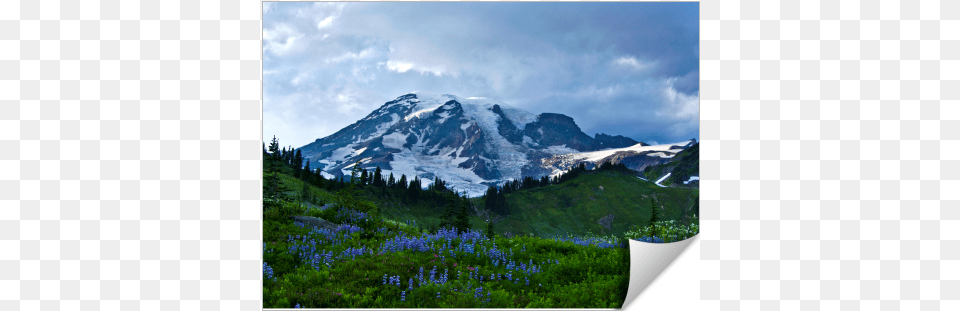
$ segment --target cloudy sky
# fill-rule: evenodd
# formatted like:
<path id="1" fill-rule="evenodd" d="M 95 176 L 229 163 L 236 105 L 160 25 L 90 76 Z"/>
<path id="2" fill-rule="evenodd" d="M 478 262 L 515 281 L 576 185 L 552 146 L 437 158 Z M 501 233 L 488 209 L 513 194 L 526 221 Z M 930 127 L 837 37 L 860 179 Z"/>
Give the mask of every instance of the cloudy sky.
<path id="1" fill-rule="evenodd" d="M 265 2 L 263 9 L 263 125 L 265 141 L 276 135 L 282 145 L 299 147 L 330 134 L 360 119 L 384 103 L 409 92 L 420 91 L 493 98 L 534 113 L 552 112 L 569 115 L 590 137 L 597 133 L 626 136 L 650 143 L 670 143 L 699 137 L 699 3 L 374 3 L 321 3 Z"/>

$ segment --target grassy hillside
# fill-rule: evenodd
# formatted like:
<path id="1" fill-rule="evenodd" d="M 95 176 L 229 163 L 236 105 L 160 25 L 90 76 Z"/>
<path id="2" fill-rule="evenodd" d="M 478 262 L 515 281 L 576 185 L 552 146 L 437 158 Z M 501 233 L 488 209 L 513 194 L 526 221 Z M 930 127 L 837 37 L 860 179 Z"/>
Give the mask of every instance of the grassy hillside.
<path id="1" fill-rule="evenodd" d="M 495 232 L 502 234 L 508 232 L 515 235 L 532 234 L 545 237 L 554 236 L 562 236 L 569 233 L 578 235 L 587 234 L 606 235 L 613 234 L 619 236 L 635 226 L 646 226 L 650 218 L 650 199 L 655 197 L 662 220 L 679 220 L 685 216 L 693 216 L 689 209 L 693 207 L 693 202 L 698 193 L 698 189 L 663 188 L 630 175 L 617 172 L 608 171 L 583 174 L 575 179 L 556 185 L 518 191 L 506 195 L 510 212 L 504 219 L 496 223 Z M 612 214 L 613 218 L 609 229 L 601 225 L 598 220 Z"/>
<path id="2" fill-rule="evenodd" d="M 642 171 L 643 177 L 652 181 L 655 181 L 668 173 L 672 175 L 661 182 L 662 185 L 674 187 L 682 187 L 689 186 L 682 183 L 689 180 L 690 176 L 699 176 L 699 142 L 679 153 L 675 157 L 676 161 L 648 167 Z"/>
<path id="3" fill-rule="evenodd" d="M 372 188 L 355 189 L 358 196 L 354 198 L 350 189 L 335 192 L 318 187 L 280 171 L 279 175 L 265 172 L 265 180 L 274 176 L 280 185 L 279 196 L 265 196 L 263 204 L 263 308 L 619 308 L 626 294 L 629 272 L 629 251 L 623 239 L 580 238 L 548 239 L 533 237 L 486 237 L 477 215 L 471 215 L 474 230 L 460 231 L 442 230 L 427 232 L 421 223 L 439 219 L 436 204 L 423 200 L 407 205 L 397 194 Z M 293 222 L 294 215 L 308 215 L 322 218 L 338 225 L 336 230 L 311 228 Z M 417 225 L 408 224 L 417 219 Z"/>

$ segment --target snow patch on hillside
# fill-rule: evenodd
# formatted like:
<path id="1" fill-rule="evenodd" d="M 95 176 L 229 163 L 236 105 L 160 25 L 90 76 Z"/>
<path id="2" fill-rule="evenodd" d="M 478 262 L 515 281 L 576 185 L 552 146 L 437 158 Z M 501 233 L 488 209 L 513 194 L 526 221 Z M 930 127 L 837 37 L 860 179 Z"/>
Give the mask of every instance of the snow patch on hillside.
<path id="1" fill-rule="evenodd" d="M 594 162 L 615 154 L 615 153 L 623 151 L 633 151 L 637 152 L 658 151 L 663 155 L 656 155 L 658 156 L 667 158 L 673 156 L 677 152 L 682 150 L 671 150 L 670 148 L 674 146 L 685 146 L 689 143 L 688 141 L 677 143 L 660 145 L 644 146 L 641 144 L 637 144 L 633 146 L 622 148 L 616 148 L 590 152 L 574 153 L 565 156 L 574 159 L 582 159 L 588 161 Z"/>
<path id="2" fill-rule="evenodd" d="M 340 161 L 344 160 L 347 156 L 352 156 L 355 150 L 353 148 L 357 144 L 349 144 L 345 146 L 334 150 L 333 149 L 331 156 L 327 159 L 336 161 L 340 160 Z"/>
<path id="3" fill-rule="evenodd" d="M 563 145 L 550 146 L 542 150 L 549 153 L 550 153 L 554 155 L 558 155 L 576 153 L 579 151 L 568 147 L 567 148 L 565 144 Z M 523 137 L 527 138 L 526 136 Z"/>
<path id="4" fill-rule="evenodd" d="M 404 145 L 409 134 L 403 134 L 399 132 L 395 132 L 390 134 L 383 136 L 382 142 L 383 146 L 387 148 L 398 149 L 402 149 Z"/>
<path id="5" fill-rule="evenodd" d="M 388 175 L 392 172 L 397 179 L 402 174 L 406 175 L 409 181 L 414 176 L 418 176 L 422 179 L 426 179 L 422 186 L 426 186 L 432 182 L 433 176 L 438 176 L 446 182 L 448 187 L 459 191 L 466 191 L 470 197 L 482 196 L 488 188 L 480 183 L 486 181 L 470 170 L 456 167 L 461 163 L 469 159 L 464 157 L 456 158 L 451 158 L 443 152 L 435 156 L 425 155 L 415 150 L 405 149 L 398 153 L 393 153 L 394 160 L 390 163 L 393 170 L 383 170 L 383 174 Z"/>
<path id="6" fill-rule="evenodd" d="M 672 173 L 668 173 L 662 177 L 655 182 L 655 184 L 661 187 L 667 187 L 665 186 L 660 184 L 662 181 L 669 177 Z"/>
<path id="7" fill-rule="evenodd" d="M 675 154 L 668 154 L 661 152 L 655 152 L 657 153 L 651 153 L 646 155 L 649 156 L 654 156 L 662 158 L 671 158 L 675 156 Z"/>

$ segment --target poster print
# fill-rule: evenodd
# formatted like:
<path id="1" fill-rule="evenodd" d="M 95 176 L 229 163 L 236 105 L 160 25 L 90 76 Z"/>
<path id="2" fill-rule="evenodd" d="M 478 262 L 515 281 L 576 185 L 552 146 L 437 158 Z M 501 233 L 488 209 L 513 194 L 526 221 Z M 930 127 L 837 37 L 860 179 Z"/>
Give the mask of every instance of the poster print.
<path id="1" fill-rule="evenodd" d="M 620 308 L 626 296 L 631 266 L 628 239 L 652 243 L 676 242 L 698 234 L 699 152 L 698 3 L 477 3 L 265 2 L 263 12 L 263 308 Z"/>

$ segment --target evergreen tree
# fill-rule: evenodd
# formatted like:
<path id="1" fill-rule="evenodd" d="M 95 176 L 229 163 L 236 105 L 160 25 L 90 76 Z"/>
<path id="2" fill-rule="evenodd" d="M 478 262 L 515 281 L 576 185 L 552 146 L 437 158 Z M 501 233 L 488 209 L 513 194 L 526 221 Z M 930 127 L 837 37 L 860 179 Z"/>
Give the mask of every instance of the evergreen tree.
<path id="1" fill-rule="evenodd" d="M 402 174 L 398 183 L 396 186 L 401 189 L 407 189 L 408 186 L 407 181 L 405 174 Z"/>
<path id="2" fill-rule="evenodd" d="M 359 185 L 363 186 L 367 184 L 368 178 L 368 174 L 366 169 L 363 169 L 361 174 L 360 176 L 360 180 Z"/>
<path id="3" fill-rule="evenodd" d="M 496 196 L 497 202 L 496 204 L 498 209 L 499 210 L 501 215 L 506 215 L 509 213 L 506 198 L 506 193 L 503 191 L 499 191 Z"/>
<path id="4" fill-rule="evenodd" d="M 351 185 L 359 184 L 360 180 L 360 173 L 362 170 L 365 174 L 365 170 L 361 169 L 360 166 L 361 162 L 362 161 L 358 160 L 357 161 L 353 167 L 351 173 L 351 179 L 350 181 Z"/>
<path id="5" fill-rule="evenodd" d="M 451 228 L 455 228 L 455 219 L 458 213 L 456 201 L 460 197 L 457 197 L 453 200 L 448 199 L 450 198 L 445 199 L 446 203 L 443 209 L 443 213 L 441 214 L 441 218 L 440 227 L 449 229 Z"/>
<path id="6" fill-rule="evenodd" d="M 269 148 L 269 152 L 275 157 L 279 157 L 280 154 L 276 153 L 279 151 L 279 144 L 277 138 L 274 136 L 271 141 L 271 144 Z"/>
<path id="7" fill-rule="evenodd" d="M 416 202 L 419 198 L 419 194 L 420 190 L 422 190 L 418 176 L 414 176 L 414 180 L 410 182 L 409 187 L 407 191 L 407 195 L 408 199 L 412 202 Z"/>
<path id="8" fill-rule="evenodd" d="M 492 240 L 494 237 L 495 236 L 494 231 L 493 222 L 492 220 L 488 220 L 487 222 L 486 231 L 486 236 L 487 238 Z"/>
<path id="9" fill-rule="evenodd" d="M 300 149 L 296 149 L 296 153 L 293 157 L 293 163 L 292 163 L 296 171 L 299 171 L 303 166 L 303 157 Z"/>
<path id="10" fill-rule="evenodd" d="M 326 188 L 326 181 L 322 174 L 321 168 L 320 170 L 319 168 L 314 171 L 317 186 L 321 187 Z"/>
<path id="11" fill-rule="evenodd" d="M 394 188 L 396 183 L 396 181 L 394 177 L 392 172 L 391 172 L 386 186 L 389 188 Z"/>
<path id="12" fill-rule="evenodd" d="M 309 190 L 307 182 L 304 181 L 300 190 L 300 197 L 301 205 L 308 201 L 309 197 Z"/>
<path id="13" fill-rule="evenodd" d="M 382 172 L 379 166 L 377 166 L 373 177 L 373 185 L 376 187 L 383 187 L 384 185 L 383 177 L 382 176 Z"/>
<path id="14" fill-rule="evenodd" d="M 495 186 L 489 186 L 484 197 L 484 205 L 485 209 L 495 212 L 499 213 L 496 206 L 497 200 L 497 191 Z"/>
<path id="15" fill-rule="evenodd" d="M 269 150 L 271 153 L 271 157 L 264 159 L 264 187 L 263 192 L 264 199 L 275 200 L 279 200 L 285 189 L 281 183 L 278 171 L 282 165 L 280 162 L 279 153 L 279 144 L 277 139 L 274 135 Z"/>
<path id="16" fill-rule="evenodd" d="M 470 230 L 469 215 L 469 201 L 465 198 L 457 198 L 455 201 L 458 209 L 456 218 L 454 226 L 460 233 L 466 232 Z"/>
<path id="17" fill-rule="evenodd" d="M 654 235 L 658 234 L 656 222 L 658 222 L 660 219 L 658 211 L 655 200 L 651 197 L 650 202 L 650 210 L 651 214 L 650 219 L 650 224 L 653 228 L 653 232 L 656 234 Z"/>
<path id="18" fill-rule="evenodd" d="M 310 173 L 312 173 L 310 166 L 309 161 L 307 161 L 304 166 L 303 170 L 303 174 L 300 175 L 304 177 L 303 178 L 304 180 L 308 180 L 310 175 Z"/>

